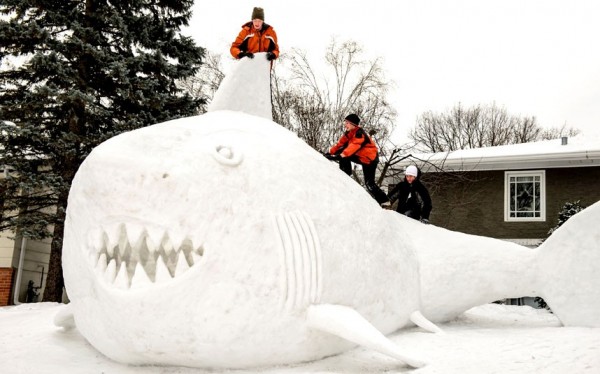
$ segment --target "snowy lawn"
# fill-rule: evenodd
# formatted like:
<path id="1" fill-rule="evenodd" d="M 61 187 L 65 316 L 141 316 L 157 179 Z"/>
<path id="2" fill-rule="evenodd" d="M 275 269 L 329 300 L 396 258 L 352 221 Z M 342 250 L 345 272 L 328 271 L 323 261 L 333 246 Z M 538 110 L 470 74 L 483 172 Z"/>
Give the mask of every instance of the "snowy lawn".
<path id="1" fill-rule="evenodd" d="M 420 374 L 443 373 L 479 374 L 484 373 L 536 373 L 553 374 L 600 373 L 600 328 L 561 327 L 556 317 L 545 310 L 539 310 L 526 306 L 512 306 L 489 304 L 471 309 L 452 322 L 440 325 L 446 334 L 434 334 L 425 332 L 419 328 L 404 329 L 390 337 L 400 346 L 409 347 L 430 363 L 417 371 L 400 365 L 392 359 L 378 353 L 358 348 L 344 354 L 305 364 L 247 371 L 233 370 L 227 373 L 368 373 L 416 373 Z M 173 367 L 136 367 L 118 364 L 107 358 L 90 346 L 76 330 L 63 331 L 53 325 L 54 316 L 61 306 L 54 303 L 38 303 L 0 308 L 0 361 L 2 365 L 2 373 L 11 374 L 31 373 L 40 374 L 65 374 L 94 373 L 117 374 L 146 373 L 210 373 L 216 371 Z"/>

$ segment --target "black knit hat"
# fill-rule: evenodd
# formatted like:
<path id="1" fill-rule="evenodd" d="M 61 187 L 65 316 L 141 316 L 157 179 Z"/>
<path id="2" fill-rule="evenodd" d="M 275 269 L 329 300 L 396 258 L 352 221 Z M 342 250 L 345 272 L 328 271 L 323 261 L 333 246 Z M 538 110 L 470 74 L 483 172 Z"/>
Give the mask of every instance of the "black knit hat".
<path id="1" fill-rule="evenodd" d="M 355 125 L 358 126 L 360 122 L 360 118 L 355 114 L 350 114 L 344 119 L 349 121 Z"/>
<path id="2" fill-rule="evenodd" d="M 254 7 L 251 18 L 251 20 L 258 19 L 260 19 L 264 21 L 264 12 L 263 8 L 259 7 Z"/>

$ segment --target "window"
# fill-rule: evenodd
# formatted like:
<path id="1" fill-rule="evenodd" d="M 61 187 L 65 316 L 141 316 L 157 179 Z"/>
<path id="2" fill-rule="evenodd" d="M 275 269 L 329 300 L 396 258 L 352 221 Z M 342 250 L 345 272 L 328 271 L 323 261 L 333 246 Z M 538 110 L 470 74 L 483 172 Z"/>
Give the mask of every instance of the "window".
<path id="1" fill-rule="evenodd" d="M 531 171 L 505 172 L 505 221 L 545 221 L 545 171 Z"/>

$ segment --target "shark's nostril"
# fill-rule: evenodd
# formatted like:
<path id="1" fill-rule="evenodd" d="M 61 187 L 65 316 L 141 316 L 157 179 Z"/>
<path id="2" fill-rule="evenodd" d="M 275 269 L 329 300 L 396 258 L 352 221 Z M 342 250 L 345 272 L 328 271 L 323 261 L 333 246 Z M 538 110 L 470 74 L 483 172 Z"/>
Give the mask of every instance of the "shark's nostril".
<path id="1" fill-rule="evenodd" d="M 241 163 L 243 158 L 241 153 L 235 151 L 233 147 L 229 146 L 221 145 L 215 146 L 215 151 L 213 154 L 213 156 L 219 163 L 230 166 L 236 166 Z"/>

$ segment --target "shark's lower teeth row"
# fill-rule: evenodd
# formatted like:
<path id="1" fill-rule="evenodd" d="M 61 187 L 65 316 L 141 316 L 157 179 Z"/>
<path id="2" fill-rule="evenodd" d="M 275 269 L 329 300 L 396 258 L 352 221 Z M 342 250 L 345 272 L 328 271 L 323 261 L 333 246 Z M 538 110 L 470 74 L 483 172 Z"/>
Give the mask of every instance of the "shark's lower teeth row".
<path id="1" fill-rule="evenodd" d="M 147 237 L 137 240 L 134 247 L 126 240 L 120 240 L 117 245 L 111 245 L 104 234 L 101 246 L 93 251 L 96 271 L 97 275 L 113 286 L 124 289 L 137 288 L 168 281 L 182 274 L 193 266 L 198 264 L 202 258 L 204 251 L 202 246 L 194 248 L 190 239 L 184 239 L 178 248 L 174 248 L 166 235 L 158 247 Z"/>

